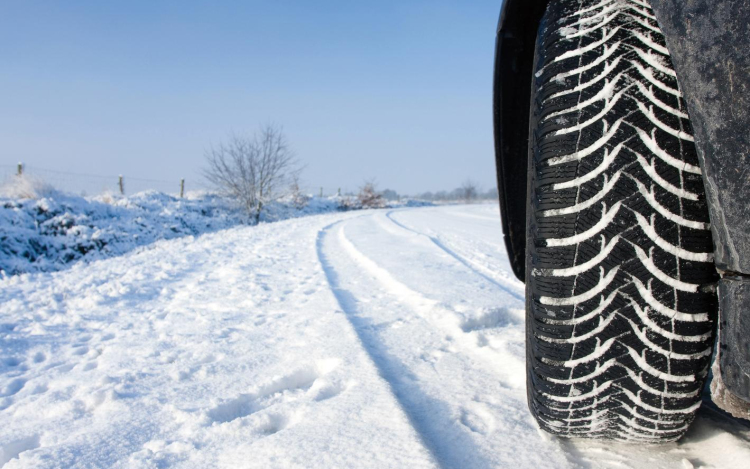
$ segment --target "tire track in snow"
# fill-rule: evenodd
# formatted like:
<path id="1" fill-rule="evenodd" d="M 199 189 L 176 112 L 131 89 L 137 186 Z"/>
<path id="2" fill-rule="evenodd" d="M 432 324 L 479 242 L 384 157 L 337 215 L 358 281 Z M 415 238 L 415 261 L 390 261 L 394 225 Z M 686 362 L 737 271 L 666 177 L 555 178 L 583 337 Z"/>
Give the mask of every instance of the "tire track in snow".
<path id="1" fill-rule="evenodd" d="M 347 237 L 342 226 L 338 239 L 344 250 L 354 262 L 364 270 L 372 275 L 382 286 L 387 294 L 397 299 L 399 303 L 405 305 L 418 316 L 429 324 L 432 329 L 440 331 L 453 341 L 452 345 L 458 347 L 465 356 L 480 359 L 480 363 L 472 363 L 472 366 L 485 365 L 485 371 L 492 374 L 501 373 L 503 379 L 504 387 L 515 388 L 521 386 L 520 381 L 505 369 L 500 370 L 497 366 L 498 356 L 487 352 L 478 345 L 474 337 L 471 333 L 477 327 L 468 327 L 475 322 L 481 322 L 482 318 L 461 318 L 456 312 L 445 305 L 414 290 L 397 279 L 386 269 L 357 249 Z"/>
<path id="2" fill-rule="evenodd" d="M 526 411 L 523 374 L 510 355 L 501 354 L 478 344 L 476 334 L 463 330 L 459 313 L 400 282 L 388 271 L 358 250 L 345 234 L 348 223 L 330 225 L 318 235 L 317 244 L 320 260 L 335 295 L 368 352 L 424 442 L 441 466 L 463 468 L 505 467 L 516 463 L 532 467 L 568 467 L 567 457 L 556 442 L 541 437 Z M 538 448 L 533 454 L 517 452 L 516 448 L 533 443 Z"/>
<path id="3" fill-rule="evenodd" d="M 465 258 L 448 247 L 440 240 L 436 237 L 431 236 L 411 228 L 396 220 L 393 216 L 394 210 L 386 213 L 386 217 L 393 223 L 399 227 L 407 231 L 427 238 L 436 246 L 455 259 L 473 272 L 504 291 L 515 298 L 521 301 L 525 301 L 525 296 L 521 294 L 487 274 L 481 271 L 487 268 L 477 265 L 475 262 Z"/>
<path id="4" fill-rule="evenodd" d="M 373 328 L 359 301 L 352 292 L 346 289 L 324 246 L 326 239 L 334 228 L 344 229 L 341 221 L 324 227 L 318 234 L 316 241 L 317 255 L 333 294 L 359 338 L 368 354 L 383 378 L 390 386 L 393 394 L 427 449 L 440 467 L 447 468 L 490 467 L 492 463 L 481 456 L 482 448 L 476 445 L 465 429 L 450 423 L 451 410 L 448 404 L 425 393 L 417 379 L 404 361 L 389 351 L 379 334 L 378 328 Z"/>

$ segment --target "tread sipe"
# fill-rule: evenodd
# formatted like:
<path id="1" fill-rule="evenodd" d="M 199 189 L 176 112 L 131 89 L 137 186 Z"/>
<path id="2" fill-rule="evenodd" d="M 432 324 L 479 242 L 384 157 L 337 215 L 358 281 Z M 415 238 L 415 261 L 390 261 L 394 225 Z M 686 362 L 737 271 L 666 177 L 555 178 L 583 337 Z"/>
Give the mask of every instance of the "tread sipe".
<path id="1" fill-rule="evenodd" d="M 675 440 L 684 434 L 698 407 L 712 351 L 716 303 L 712 287 L 717 278 L 713 263 L 711 234 L 702 178 L 685 104 L 663 36 L 647 0 L 558 0 L 550 2 L 538 34 L 531 114 L 527 276 L 528 387 L 530 408 L 542 428 L 554 435 L 658 442 Z"/>

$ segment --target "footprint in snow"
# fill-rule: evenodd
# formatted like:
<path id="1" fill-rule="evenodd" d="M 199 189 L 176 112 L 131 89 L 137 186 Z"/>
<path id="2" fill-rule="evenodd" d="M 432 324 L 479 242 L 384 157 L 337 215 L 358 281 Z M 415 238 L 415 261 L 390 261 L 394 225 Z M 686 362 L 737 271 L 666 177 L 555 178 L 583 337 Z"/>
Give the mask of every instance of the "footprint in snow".
<path id="1" fill-rule="evenodd" d="M 257 387 L 254 391 L 226 401 L 207 411 L 208 418 L 214 423 L 225 423 L 246 417 L 278 404 L 290 403 L 305 396 L 309 391 L 314 394 L 313 400 L 321 401 L 338 395 L 343 389 L 339 389 L 321 379 L 339 365 L 339 360 L 324 360 L 317 362 L 315 366 L 304 367 L 286 375 L 276 378 L 265 384 Z"/>
<path id="2" fill-rule="evenodd" d="M 207 412 L 207 416 L 215 423 L 224 423 L 233 421 L 237 419 L 245 417 L 256 412 L 262 408 L 256 401 L 256 397 L 251 394 L 241 394 L 241 395 L 216 406 Z"/>
<path id="3" fill-rule="evenodd" d="M 98 368 L 98 363 L 95 361 L 91 361 L 93 362 L 89 362 L 83 365 L 82 370 L 83 371 L 85 372 L 93 370 Z"/>
<path id="4" fill-rule="evenodd" d="M 40 444 L 40 435 L 32 435 L 0 445 L 0 466 L 3 466 L 11 460 L 19 457 L 21 453 L 39 448 Z"/>
<path id="5" fill-rule="evenodd" d="M 484 309 L 478 315 L 469 317 L 464 319 L 461 324 L 462 330 L 467 333 L 477 331 L 520 324 L 523 322 L 524 311 L 504 308 L 494 308 L 492 309 Z"/>
<path id="6" fill-rule="evenodd" d="M 52 368 L 56 368 L 59 372 L 64 373 L 70 372 L 77 365 L 69 363 L 67 364 L 60 364 L 49 367 Z"/>
<path id="7" fill-rule="evenodd" d="M 31 394 L 34 395 L 42 394 L 48 391 L 49 389 L 48 385 L 45 383 L 41 383 L 34 385 L 34 386 L 31 390 Z"/>
<path id="8" fill-rule="evenodd" d="M 22 378 L 17 378 L 10 381 L 5 387 L 2 392 L 2 396 L 12 396 L 18 393 L 26 384 L 26 380 Z"/>
<path id="9" fill-rule="evenodd" d="M 2 362 L 5 366 L 10 367 L 16 367 L 21 364 L 21 361 L 16 358 L 12 357 L 9 357 L 2 359 Z"/>
<path id="10" fill-rule="evenodd" d="M 313 389 L 316 393 L 313 399 L 318 402 L 324 401 L 336 397 L 350 387 L 350 385 L 337 382 L 335 383 L 331 383 L 324 379 L 320 379 L 315 382 Z"/>
<path id="11" fill-rule="evenodd" d="M 460 423 L 471 431 L 485 436 L 490 434 L 496 429 L 496 422 L 494 417 L 484 404 L 477 402 L 472 402 L 461 409 Z"/>
<path id="12" fill-rule="evenodd" d="M 255 427 L 256 428 L 267 436 L 277 433 L 282 430 L 291 426 L 301 419 L 298 413 L 287 413 L 281 412 L 283 413 L 269 413 L 261 417 Z"/>

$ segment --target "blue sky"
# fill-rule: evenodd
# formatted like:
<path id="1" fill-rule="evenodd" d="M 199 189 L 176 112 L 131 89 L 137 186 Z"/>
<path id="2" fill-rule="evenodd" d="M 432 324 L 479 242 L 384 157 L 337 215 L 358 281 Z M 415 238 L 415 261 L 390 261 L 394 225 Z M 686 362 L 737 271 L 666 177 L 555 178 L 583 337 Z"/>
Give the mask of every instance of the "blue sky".
<path id="1" fill-rule="evenodd" d="M 199 178 L 206 148 L 225 139 L 229 133 L 251 133 L 266 121 L 281 124 L 306 169 L 302 176 L 308 187 L 357 188 L 365 179 L 376 178 L 381 188 L 389 187 L 404 193 L 452 188 L 471 177 L 487 189 L 494 184 L 491 93 L 494 34 L 501 0 L 304 1 L 299 0 L 198 2 L 194 1 L 63 2 L 33 1 L 2 2 L 0 15 L 0 164 L 13 164 L 18 161 L 44 168 L 98 174 L 121 174 L 158 179 Z"/>

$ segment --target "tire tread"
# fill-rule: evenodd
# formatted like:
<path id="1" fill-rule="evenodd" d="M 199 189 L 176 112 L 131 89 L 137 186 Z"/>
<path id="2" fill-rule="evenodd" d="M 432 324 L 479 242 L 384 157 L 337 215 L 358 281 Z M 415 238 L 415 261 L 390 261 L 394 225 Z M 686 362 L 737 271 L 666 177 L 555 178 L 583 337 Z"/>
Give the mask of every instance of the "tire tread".
<path id="1" fill-rule="evenodd" d="M 649 4 L 644 0 L 560 0 L 550 3 L 539 32 L 531 118 L 530 199 L 527 245 L 527 309 L 529 406 L 543 429 L 559 436 L 603 438 L 657 442 L 676 440 L 683 435 L 697 410 L 711 355 L 717 298 L 708 286 L 716 281 L 707 205 L 689 119 L 664 40 Z"/>

